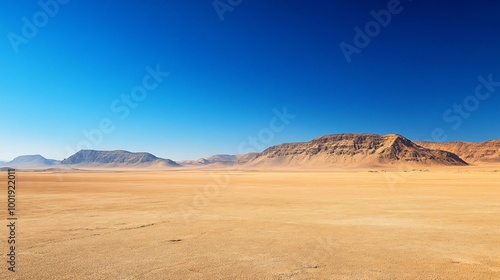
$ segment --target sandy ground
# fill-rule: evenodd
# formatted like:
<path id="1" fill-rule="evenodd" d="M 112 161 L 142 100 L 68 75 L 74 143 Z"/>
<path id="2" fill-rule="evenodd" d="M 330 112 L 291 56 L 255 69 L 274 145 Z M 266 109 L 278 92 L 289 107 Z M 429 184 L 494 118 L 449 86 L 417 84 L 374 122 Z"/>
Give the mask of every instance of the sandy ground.
<path id="1" fill-rule="evenodd" d="M 461 169 L 424 172 L 401 172 L 391 173 L 360 171 L 312 172 L 272 172 L 174 171 L 152 172 L 73 172 L 58 176 L 49 172 L 18 172 L 18 257 L 16 274 L 8 272 L 6 261 L 2 260 L 0 279 L 500 279 L 500 172 Z M 5 259 L 7 229 L 2 225 L 0 251 Z M 2 210 L 2 224 L 6 222 L 6 211 Z"/>

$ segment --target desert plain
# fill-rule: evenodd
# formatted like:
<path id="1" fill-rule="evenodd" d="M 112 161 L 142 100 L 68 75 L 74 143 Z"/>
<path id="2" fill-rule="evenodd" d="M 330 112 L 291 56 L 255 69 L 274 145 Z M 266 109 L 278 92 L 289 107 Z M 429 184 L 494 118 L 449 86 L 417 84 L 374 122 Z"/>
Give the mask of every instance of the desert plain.
<path id="1" fill-rule="evenodd" d="M 500 279 L 500 167 L 476 168 L 468 166 L 411 170 L 219 170 L 111 171 L 17 172 L 17 265 L 15 273 L 10 273 L 4 260 L 0 279 Z M 3 225 L 1 251 L 5 260 L 7 228 Z M 2 223 L 6 223 L 6 211 L 2 210 Z"/>

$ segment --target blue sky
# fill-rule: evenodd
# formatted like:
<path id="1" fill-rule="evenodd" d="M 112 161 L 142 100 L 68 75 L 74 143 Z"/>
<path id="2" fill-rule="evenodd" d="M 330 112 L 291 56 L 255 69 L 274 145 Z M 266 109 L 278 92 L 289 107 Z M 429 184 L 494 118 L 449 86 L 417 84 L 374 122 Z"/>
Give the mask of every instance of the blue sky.
<path id="1" fill-rule="evenodd" d="M 273 133 L 260 145 L 267 146 L 284 142 L 306 141 L 325 134 L 359 132 L 383 134 L 398 133 L 415 140 L 432 139 L 433 130 L 440 129 L 441 136 L 433 140 L 483 141 L 500 137 L 500 88 L 495 81 L 500 81 L 500 1 L 488 1 L 346 1 L 243 0 L 232 8 L 226 0 L 217 1 L 219 9 L 231 8 L 224 12 L 222 22 L 212 1 L 71 1 L 67 3 L 41 0 L 49 6 L 50 15 L 35 1 L 10 1 L 3 3 L 0 48 L 0 86 L 2 131 L 0 138 L 0 160 L 9 160 L 21 154 L 40 154 L 49 158 L 63 159 L 87 139 L 83 131 L 95 131 L 105 119 L 114 129 L 93 143 L 91 148 L 102 150 L 119 149 L 150 152 L 158 156 L 174 159 L 194 159 L 220 153 L 237 154 L 239 145 L 269 128 L 274 108 L 296 115 L 282 130 Z M 363 30 L 374 18 L 370 11 L 388 10 L 388 3 L 401 12 L 391 14 L 391 20 L 373 36 L 368 44 L 346 59 L 339 45 L 343 42 L 355 47 L 355 26 Z M 147 66 L 170 73 L 134 107 L 127 105 L 129 113 L 125 118 L 116 108 L 125 106 L 121 95 L 130 95 L 149 73 Z M 482 99 L 475 97 L 475 90 L 482 85 L 479 76 L 493 81 L 494 86 L 480 88 Z M 23 18 L 36 27 L 37 31 L 30 33 Z M 453 105 L 463 106 L 461 113 Z"/>

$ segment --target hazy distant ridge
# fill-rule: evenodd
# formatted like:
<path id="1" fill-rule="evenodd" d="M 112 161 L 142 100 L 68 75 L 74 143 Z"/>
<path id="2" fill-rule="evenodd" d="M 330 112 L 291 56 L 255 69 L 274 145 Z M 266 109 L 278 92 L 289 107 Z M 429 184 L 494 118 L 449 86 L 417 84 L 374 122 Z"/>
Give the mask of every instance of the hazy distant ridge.
<path id="1" fill-rule="evenodd" d="M 73 165 L 103 167 L 171 167 L 180 166 L 177 163 L 169 159 L 159 158 L 149 153 L 144 152 L 134 153 L 122 150 L 110 151 L 82 150 L 67 158 L 61 162 L 64 165 Z"/>
<path id="2" fill-rule="evenodd" d="M 28 168 L 47 167 L 54 166 L 60 163 L 60 161 L 55 160 L 51 159 L 47 159 L 44 157 L 40 155 L 22 155 L 24 156 L 19 156 L 14 159 L 13 160 L 8 162 L 0 163 L 0 166 L 6 166 L 16 168 Z"/>

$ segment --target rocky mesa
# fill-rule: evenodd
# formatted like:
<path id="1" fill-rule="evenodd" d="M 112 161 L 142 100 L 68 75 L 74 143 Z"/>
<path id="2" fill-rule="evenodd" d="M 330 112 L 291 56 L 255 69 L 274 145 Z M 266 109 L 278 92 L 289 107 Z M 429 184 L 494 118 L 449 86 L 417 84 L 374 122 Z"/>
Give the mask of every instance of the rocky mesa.
<path id="1" fill-rule="evenodd" d="M 394 134 L 385 135 L 367 134 L 336 134 L 319 137 L 308 142 L 280 144 L 269 148 L 245 161 L 238 161 L 242 165 L 254 167 L 280 167 L 288 166 L 299 167 L 303 166 L 320 167 L 372 167 L 390 165 L 401 163 L 412 163 L 426 165 L 432 165 L 463 166 L 468 164 L 453 152 L 425 148 L 400 135 Z"/>

